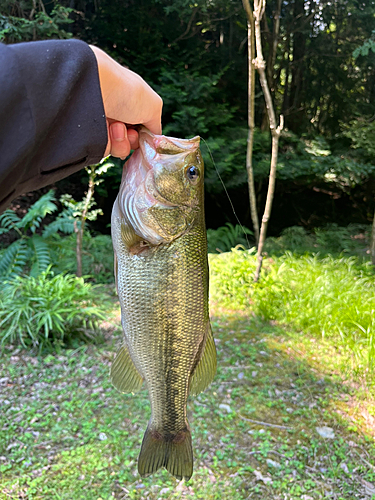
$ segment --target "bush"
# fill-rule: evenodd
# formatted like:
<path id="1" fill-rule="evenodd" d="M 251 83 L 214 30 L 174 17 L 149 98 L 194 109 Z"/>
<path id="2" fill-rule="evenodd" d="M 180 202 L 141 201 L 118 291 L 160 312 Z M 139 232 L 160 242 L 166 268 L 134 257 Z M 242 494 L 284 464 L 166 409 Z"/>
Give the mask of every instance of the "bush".
<path id="1" fill-rule="evenodd" d="M 368 249 L 371 227 L 363 224 L 351 224 L 346 227 L 341 227 L 333 223 L 320 228 L 316 228 L 311 232 L 306 231 L 303 227 L 298 226 L 294 226 L 287 228 L 282 232 L 280 237 L 271 237 L 266 240 L 265 249 L 268 255 L 281 255 L 288 251 L 294 254 L 302 255 L 308 253 L 318 253 L 321 255 L 338 255 L 340 254 L 355 255 L 364 257 Z"/>
<path id="2" fill-rule="evenodd" d="M 92 340 L 97 334 L 97 322 L 105 318 L 106 307 L 101 296 L 99 301 L 95 286 L 89 283 L 85 283 L 84 279 L 71 275 L 53 274 L 50 268 L 36 277 L 17 277 L 13 280 L 6 283 L 0 294 L 0 339 L 2 344 L 8 344 L 21 343 L 24 347 L 33 346 L 38 346 L 40 350 L 48 347 L 69 343 L 75 337 L 83 338 Z M 101 306 L 96 304 L 100 301 Z"/>

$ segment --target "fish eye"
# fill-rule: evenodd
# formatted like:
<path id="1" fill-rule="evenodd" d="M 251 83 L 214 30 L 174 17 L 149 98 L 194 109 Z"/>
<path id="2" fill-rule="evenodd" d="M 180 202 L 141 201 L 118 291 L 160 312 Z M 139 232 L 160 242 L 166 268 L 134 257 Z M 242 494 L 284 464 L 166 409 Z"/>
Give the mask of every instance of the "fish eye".
<path id="1" fill-rule="evenodd" d="M 188 168 L 186 172 L 188 179 L 192 182 L 193 182 L 197 181 L 199 177 L 199 172 L 200 174 L 198 167 L 197 167 L 193 165 Z"/>

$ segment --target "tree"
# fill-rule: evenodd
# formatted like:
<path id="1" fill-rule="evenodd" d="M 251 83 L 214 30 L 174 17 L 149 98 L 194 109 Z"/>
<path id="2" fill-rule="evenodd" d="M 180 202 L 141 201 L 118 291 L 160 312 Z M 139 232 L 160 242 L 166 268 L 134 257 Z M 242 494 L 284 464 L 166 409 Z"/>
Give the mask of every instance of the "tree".
<path id="1" fill-rule="evenodd" d="M 254 176 L 252 160 L 253 156 L 253 148 L 255 124 L 255 101 L 255 67 L 254 63 L 255 55 L 255 28 L 253 12 L 250 5 L 249 0 L 243 0 L 243 5 L 247 15 L 247 20 L 248 52 L 248 133 L 247 144 L 246 165 L 248 180 L 248 187 L 250 204 L 251 216 L 253 224 L 254 234 L 257 248 L 259 243 L 259 221 L 257 212 L 255 186 L 254 183 Z"/>
<path id="2" fill-rule="evenodd" d="M 100 176 L 107 172 L 108 169 L 115 165 L 106 158 L 98 164 L 88 167 L 85 169 L 89 177 L 88 184 L 88 189 L 83 200 L 77 202 L 71 195 L 66 194 L 61 197 L 62 204 L 66 207 L 56 222 L 58 224 L 60 220 L 70 220 L 72 229 L 76 235 L 76 249 L 77 271 L 76 273 L 78 277 L 82 277 L 82 246 L 86 220 L 92 221 L 96 220 L 98 216 L 103 213 L 101 209 L 93 209 L 96 203 L 93 197 L 96 186 L 103 182 L 103 179 L 99 179 Z"/>
<path id="3" fill-rule="evenodd" d="M 73 22 L 69 17 L 73 9 L 64 6 L 56 2 L 49 2 L 48 7 L 45 6 L 42 0 L 32 0 L 14 1 L 0 0 L 0 42 L 13 43 L 21 41 L 32 41 L 50 38 L 71 38 L 73 34 L 64 30 L 66 25 Z"/>
<path id="4" fill-rule="evenodd" d="M 245 0 L 244 5 L 248 18 L 248 25 L 254 25 L 255 29 L 256 53 L 256 57 L 254 60 L 254 66 L 258 71 L 263 92 L 267 111 L 272 138 L 270 171 L 268 188 L 265 208 L 260 229 L 259 242 L 257 248 L 257 266 L 254 278 L 254 281 L 258 281 L 260 274 L 263 258 L 262 253 L 267 231 L 268 223 L 270 217 L 275 187 L 278 150 L 278 143 L 281 131 L 283 127 L 283 118 L 281 114 L 279 126 L 276 126 L 276 119 L 270 91 L 267 80 L 266 71 L 266 66 L 263 55 L 260 24 L 266 7 L 266 0 L 254 0 L 254 15 L 250 7 L 249 1 Z M 249 117 L 249 124 L 254 119 Z M 251 71 L 248 78 L 251 79 Z M 249 114 L 252 108 L 249 107 Z"/>

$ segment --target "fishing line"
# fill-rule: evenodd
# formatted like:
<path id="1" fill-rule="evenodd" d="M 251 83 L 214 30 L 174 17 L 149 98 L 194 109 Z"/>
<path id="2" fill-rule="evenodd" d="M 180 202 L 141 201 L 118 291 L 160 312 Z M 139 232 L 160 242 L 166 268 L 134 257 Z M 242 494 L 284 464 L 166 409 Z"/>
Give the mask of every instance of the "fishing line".
<path id="1" fill-rule="evenodd" d="M 206 140 L 202 137 L 201 138 L 205 144 L 209 153 L 211 160 L 217 174 L 226 194 L 236 219 L 242 230 L 249 248 L 251 248 L 245 229 L 236 213 L 234 206 L 228 192 L 217 167 L 215 162 L 211 151 L 208 145 Z"/>

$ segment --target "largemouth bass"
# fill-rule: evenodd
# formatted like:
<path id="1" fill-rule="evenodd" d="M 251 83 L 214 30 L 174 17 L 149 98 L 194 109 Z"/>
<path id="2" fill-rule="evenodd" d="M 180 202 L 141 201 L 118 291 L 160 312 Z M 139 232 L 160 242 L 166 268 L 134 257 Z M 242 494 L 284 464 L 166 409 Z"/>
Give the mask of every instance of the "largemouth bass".
<path id="1" fill-rule="evenodd" d="M 125 339 L 111 367 L 111 377 L 114 385 L 120 392 L 138 392 L 144 381 L 148 390 L 151 407 L 151 416 L 144 436 L 138 461 L 138 472 L 144 477 L 164 467 L 178 479 L 189 479 L 193 472 L 192 443 L 186 408 L 188 395 L 202 392 L 212 381 L 216 371 L 216 351 L 209 320 L 208 301 L 208 273 L 207 246 L 204 213 L 204 168 L 199 146 L 200 137 L 187 140 L 155 135 L 143 127 L 139 132 L 140 148 L 135 151 L 125 166 L 120 190 L 112 211 L 112 235 L 115 257 L 116 284 L 121 308 L 121 320 Z"/>

